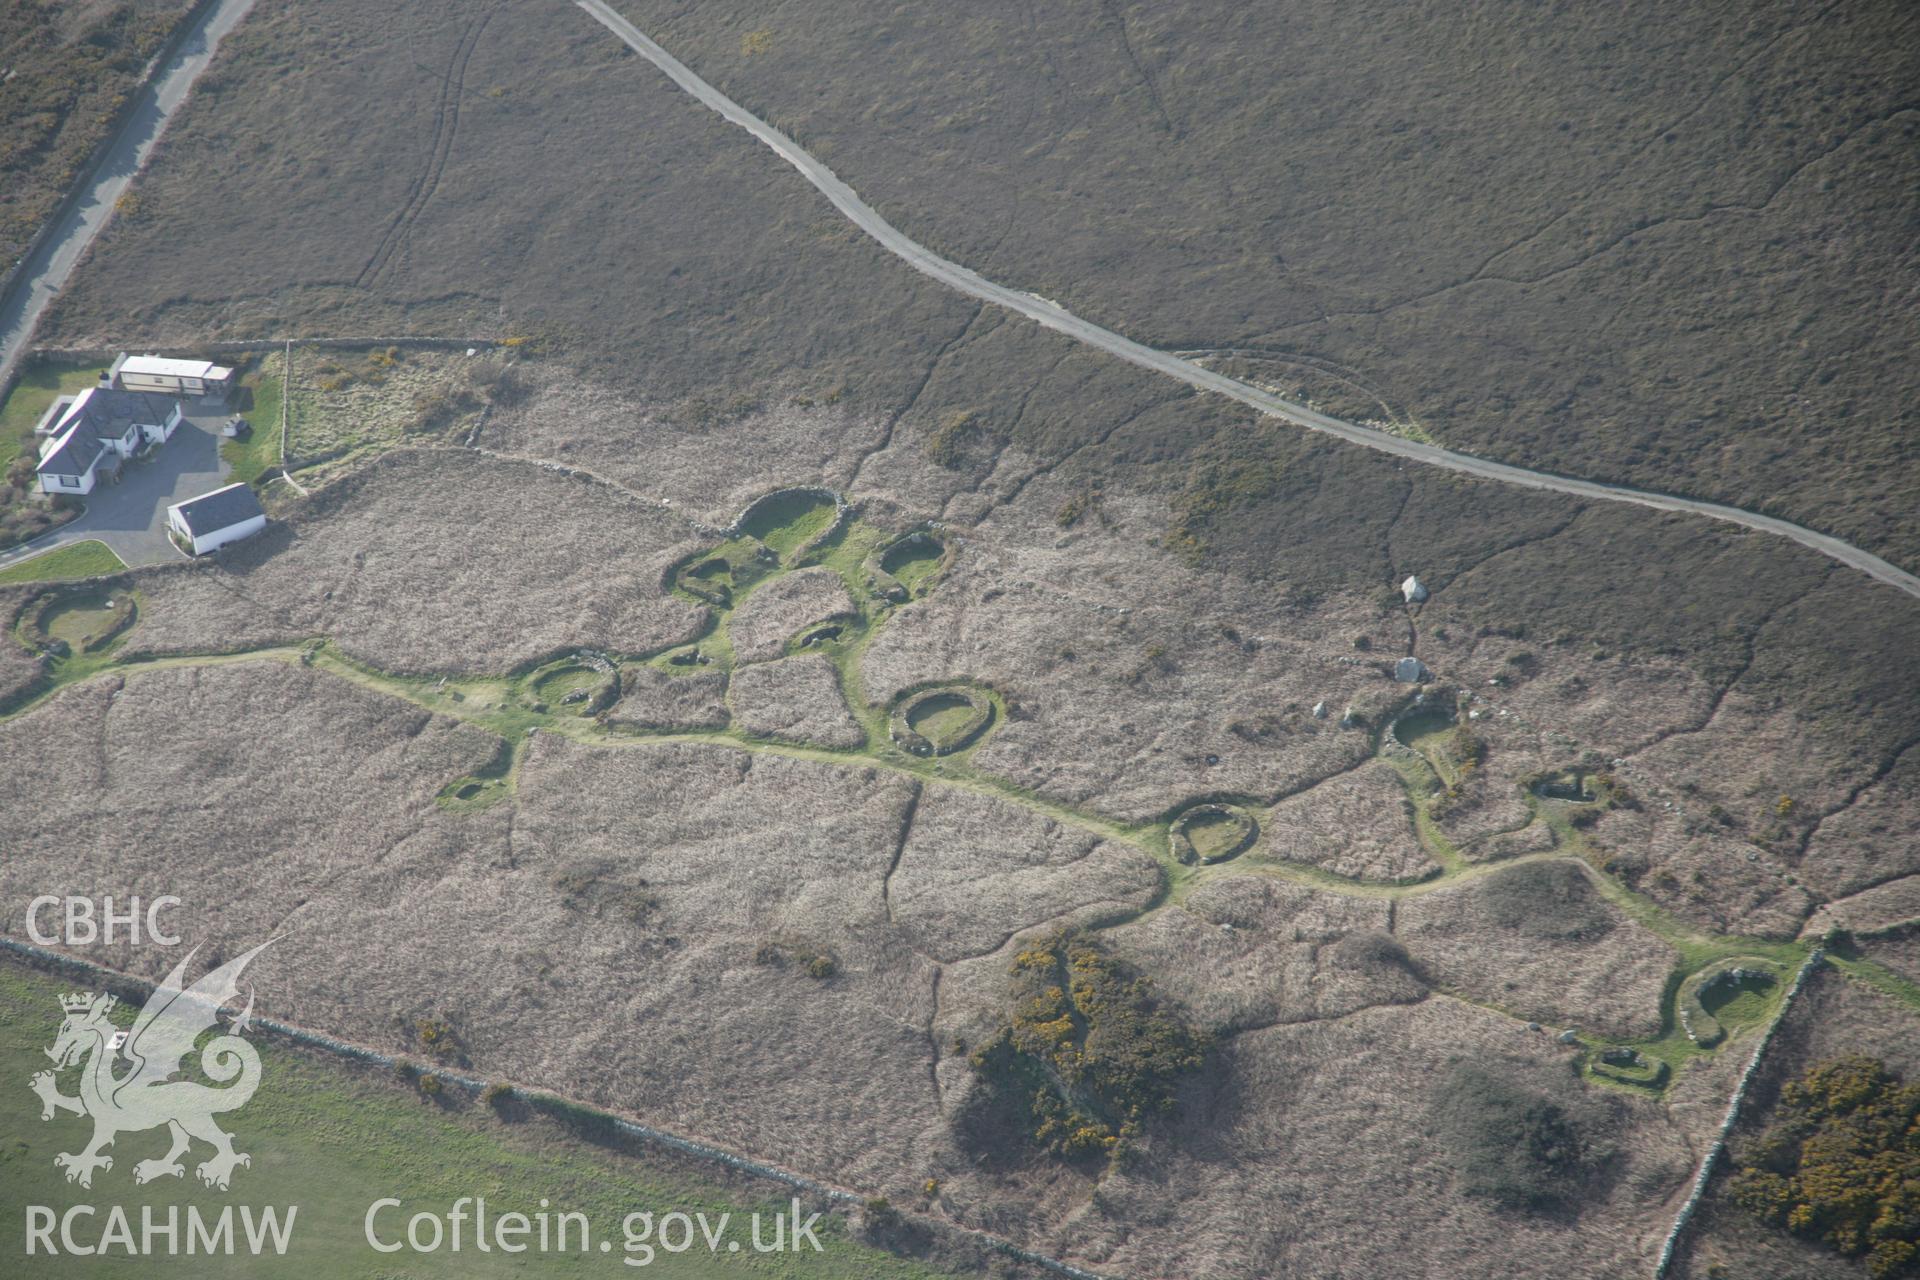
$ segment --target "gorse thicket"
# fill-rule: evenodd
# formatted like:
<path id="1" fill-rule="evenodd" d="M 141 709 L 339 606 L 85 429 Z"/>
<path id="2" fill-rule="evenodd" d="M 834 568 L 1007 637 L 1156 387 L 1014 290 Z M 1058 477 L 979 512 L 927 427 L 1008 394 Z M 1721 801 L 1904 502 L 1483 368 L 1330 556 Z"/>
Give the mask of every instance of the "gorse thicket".
<path id="1" fill-rule="evenodd" d="M 1193 1032 L 1155 999 L 1150 983 L 1084 938 L 1060 934 L 1019 953 L 1013 964 L 1015 1010 L 1009 1022 L 971 1056 L 972 1066 L 1000 1087 L 1028 1090 L 1033 1141 L 1055 1154 L 1071 1157 L 1103 1152 L 1119 1158 L 1150 1117 L 1171 1108 L 1180 1078 L 1202 1065 L 1211 1046 L 1209 1037 Z"/>
<path id="2" fill-rule="evenodd" d="M 1765 1221 L 1825 1244 L 1848 1257 L 1863 1257 L 1876 1280 L 1920 1274 L 1920 1084 L 1905 1084 L 1878 1060 L 1857 1055 L 1821 1063 L 1783 1088 L 1780 1115 L 1731 1184 L 1734 1201 Z"/>

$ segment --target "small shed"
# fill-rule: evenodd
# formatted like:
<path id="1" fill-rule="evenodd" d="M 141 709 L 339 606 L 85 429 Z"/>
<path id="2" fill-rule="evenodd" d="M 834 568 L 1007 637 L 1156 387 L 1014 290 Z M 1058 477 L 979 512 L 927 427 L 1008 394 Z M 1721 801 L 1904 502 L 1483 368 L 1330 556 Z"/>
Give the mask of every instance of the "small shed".
<path id="1" fill-rule="evenodd" d="M 266 516 L 252 488 L 244 483 L 235 483 L 168 508 L 168 524 L 195 556 L 205 554 L 259 532 L 266 524 Z"/>

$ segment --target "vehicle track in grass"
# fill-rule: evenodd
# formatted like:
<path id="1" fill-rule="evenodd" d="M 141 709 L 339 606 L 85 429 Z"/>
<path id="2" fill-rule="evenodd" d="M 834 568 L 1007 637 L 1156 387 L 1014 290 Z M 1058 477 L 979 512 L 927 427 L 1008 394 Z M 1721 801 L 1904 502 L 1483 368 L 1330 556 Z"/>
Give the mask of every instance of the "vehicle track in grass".
<path id="1" fill-rule="evenodd" d="M 455 47 L 442 81 L 435 109 L 433 131 L 427 163 L 409 191 L 408 198 L 353 282 L 358 287 L 369 287 L 397 258 L 404 258 L 414 223 L 435 194 L 457 137 L 460 101 L 465 92 L 465 77 L 472 54 L 493 14 L 489 11 L 469 21 Z"/>

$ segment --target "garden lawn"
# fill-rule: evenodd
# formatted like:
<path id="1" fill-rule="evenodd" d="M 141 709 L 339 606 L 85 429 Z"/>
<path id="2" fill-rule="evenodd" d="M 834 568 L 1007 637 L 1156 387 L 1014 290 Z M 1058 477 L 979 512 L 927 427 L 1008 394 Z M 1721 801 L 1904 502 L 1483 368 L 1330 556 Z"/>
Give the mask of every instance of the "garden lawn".
<path id="1" fill-rule="evenodd" d="M 68 581 L 116 573 L 127 567 L 122 560 L 105 544 L 96 540 L 85 540 L 45 552 L 0 570 L 0 585 L 36 582 Z"/>
<path id="2" fill-rule="evenodd" d="M 40 367 L 24 373 L 0 407 L 0 474 L 22 453 L 30 449 L 33 427 L 55 398 L 62 394 L 76 392 L 97 384 L 99 374 L 106 366 L 93 365 L 82 367 Z"/>
<path id="3" fill-rule="evenodd" d="M 280 465 L 279 453 L 282 383 L 281 378 L 264 375 L 249 383 L 252 394 L 252 408 L 243 415 L 254 430 L 246 440 L 228 439 L 221 442 L 221 456 L 232 468 L 231 480 L 253 484 L 263 474 Z"/>

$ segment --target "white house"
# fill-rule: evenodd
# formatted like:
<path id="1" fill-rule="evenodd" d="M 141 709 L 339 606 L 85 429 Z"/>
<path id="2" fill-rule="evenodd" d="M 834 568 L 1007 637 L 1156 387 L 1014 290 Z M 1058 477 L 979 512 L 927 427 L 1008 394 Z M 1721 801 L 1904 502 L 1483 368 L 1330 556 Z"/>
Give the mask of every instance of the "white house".
<path id="1" fill-rule="evenodd" d="M 235 483 L 168 507 L 168 526 L 189 546 L 193 555 L 203 555 L 259 532 L 266 524 L 266 516 L 252 488 L 244 483 Z"/>
<path id="2" fill-rule="evenodd" d="M 43 493 L 79 495 L 90 493 L 96 484 L 103 459 L 112 454 L 107 470 L 115 470 L 119 455 L 104 444 L 81 424 L 75 424 L 58 437 L 47 442 L 35 472 Z"/>
<path id="3" fill-rule="evenodd" d="M 36 435 L 45 435 L 36 472 L 42 493 L 80 495 L 89 494 L 101 477 L 116 474 L 123 460 L 146 447 L 159 445 L 171 437 L 183 419 L 181 403 L 160 396 L 103 388 L 90 388 L 56 403 L 36 428 Z"/>
<path id="4" fill-rule="evenodd" d="M 121 352 L 108 371 L 108 381 L 116 389 L 174 395 L 225 397 L 233 386 L 233 370 L 204 361 L 133 355 Z"/>

